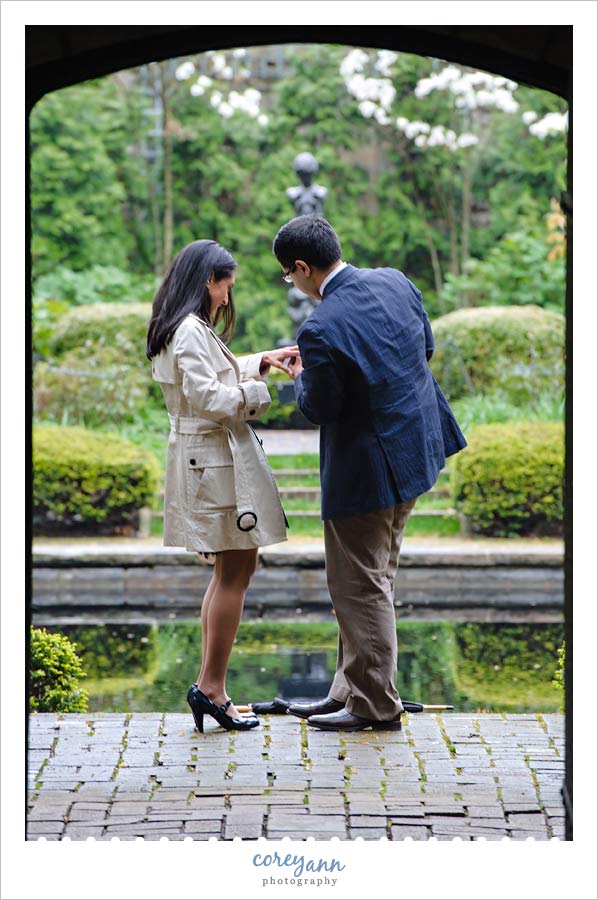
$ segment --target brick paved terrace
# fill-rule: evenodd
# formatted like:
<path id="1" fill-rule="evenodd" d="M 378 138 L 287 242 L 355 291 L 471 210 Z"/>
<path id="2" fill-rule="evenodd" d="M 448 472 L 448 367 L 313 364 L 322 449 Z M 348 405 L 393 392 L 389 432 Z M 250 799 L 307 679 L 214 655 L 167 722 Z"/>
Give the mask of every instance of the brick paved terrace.
<path id="1" fill-rule="evenodd" d="M 193 726 L 191 715 L 150 713 L 92 714 L 37 714 L 30 716 L 28 839 L 161 839 L 181 840 L 282 838 L 301 839 L 417 839 L 564 839 L 564 813 L 560 791 L 564 772 L 563 717 L 559 715 L 413 714 L 405 718 L 402 732 L 369 731 L 343 734 L 318 731 L 290 715 L 261 717 L 260 727 L 248 733 L 226 732 L 211 721 L 203 736 Z"/>

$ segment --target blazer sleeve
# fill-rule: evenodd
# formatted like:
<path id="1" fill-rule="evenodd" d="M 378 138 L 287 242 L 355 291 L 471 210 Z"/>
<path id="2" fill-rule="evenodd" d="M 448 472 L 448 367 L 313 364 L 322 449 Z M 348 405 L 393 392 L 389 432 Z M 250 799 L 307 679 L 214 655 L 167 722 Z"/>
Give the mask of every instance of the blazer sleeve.
<path id="1" fill-rule="evenodd" d="M 433 355 L 435 347 L 434 339 L 430 322 L 426 312 L 422 304 L 425 341 L 425 346 L 426 360 L 429 361 Z"/>
<path id="2" fill-rule="evenodd" d="M 429 319 L 427 314 L 423 305 L 423 299 L 421 291 L 407 278 L 408 283 L 416 297 L 424 327 L 425 349 L 426 360 L 428 361 L 432 358 L 435 347 L 434 339 Z"/>
<path id="3" fill-rule="evenodd" d="M 344 387 L 340 367 L 333 350 L 326 342 L 316 326 L 308 320 L 303 326 L 297 338 L 304 369 L 295 382 L 295 394 L 298 406 L 307 419 L 315 424 L 326 424 L 334 422 L 339 416 L 345 397 Z"/>
<path id="4" fill-rule="evenodd" d="M 270 407 L 271 399 L 266 384 L 260 381 L 246 381 L 233 387 L 221 384 L 211 364 L 207 330 L 201 325 L 183 323 L 174 336 L 174 356 L 182 378 L 182 389 L 186 398 L 202 417 L 216 421 L 231 418 L 243 421 L 257 419 Z"/>

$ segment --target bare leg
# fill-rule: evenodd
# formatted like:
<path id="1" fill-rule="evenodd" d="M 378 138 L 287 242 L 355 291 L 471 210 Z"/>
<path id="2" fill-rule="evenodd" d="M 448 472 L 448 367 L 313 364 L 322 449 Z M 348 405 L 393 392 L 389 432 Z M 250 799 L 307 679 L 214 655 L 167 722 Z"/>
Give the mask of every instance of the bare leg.
<path id="1" fill-rule="evenodd" d="M 245 594 L 257 564 L 257 550 L 232 550 L 223 552 L 217 557 L 214 586 L 210 597 L 206 614 L 206 642 L 202 653 L 203 661 L 198 686 L 200 690 L 216 703 L 222 705 L 228 699 L 226 691 L 226 674 L 232 648 L 240 622 Z M 232 704 L 226 712 L 235 719 L 240 714 Z"/>
<path id="2" fill-rule="evenodd" d="M 204 673 L 207 642 L 208 626 L 208 614 L 209 608 L 217 582 L 217 574 L 216 565 L 214 565 L 213 574 L 203 599 L 201 609 L 202 648 L 202 657 L 201 668 L 197 678 L 197 684 L 199 685 Z"/>

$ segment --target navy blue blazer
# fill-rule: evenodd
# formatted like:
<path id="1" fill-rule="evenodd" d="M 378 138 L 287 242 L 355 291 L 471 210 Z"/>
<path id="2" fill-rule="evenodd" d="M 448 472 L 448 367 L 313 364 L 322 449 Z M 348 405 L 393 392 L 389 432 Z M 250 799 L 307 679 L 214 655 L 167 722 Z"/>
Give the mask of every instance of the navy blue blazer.
<path id="1" fill-rule="evenodd" d="M 434 349 L 432 332 L 419 290 L 399 271 L 391 268 L 361 269 L 348 265 L 325 288 L 323 300 L 300 328 L 297 337 L 304 368 L 294 383 L 297 404 L 307 419 L 320 426 L 320 460 L 323 519 L 360 515 L 418 497 L 433 486 L 447 458 L 467 445 L 447 401 L 427 366 Z"/>

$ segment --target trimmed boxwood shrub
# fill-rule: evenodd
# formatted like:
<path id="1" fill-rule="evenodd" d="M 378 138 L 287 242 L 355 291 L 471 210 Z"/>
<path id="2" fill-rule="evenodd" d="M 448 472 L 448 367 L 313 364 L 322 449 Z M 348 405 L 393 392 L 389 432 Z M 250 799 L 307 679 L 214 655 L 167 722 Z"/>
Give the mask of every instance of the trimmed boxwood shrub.
<path id="1" fill-rule="evenodd" d="M 499 390 L 512 402 L 527 402 L 540 393 L 551 392 L 554 396 L 562 394 L 564 386 L 564 341 L 565 319 L 560 313 L 547 311 L 535 305 L 514 307 L 497 306 L 461 309 L 439 318 L 432 323 L 436 347 L 430 366 L 444 393 L 453 400 L 470 393 L 483 393 Z"/>
<path id="2" fill-rule="evenodd" d="M 139 365 L 138 352 L 126 337 L 119 335 L 112 344 L 99 343 L 92 347 L 81 347 L 65 352 L 58 360 L 39 362 L 34 369 L 34 406 L 36 416 L 61 424 L 79 424 L 89 426 L 115 425 L 132 420 L 139 409 L 148 404 L 148 393 L 151 377 L 149 366 Z"/>
<path id="3" fill-rule="evenodd" d="M 126 350 L 122 350 L 122 363 L 137 369 L 136 380 L 145 385 L 145 398 L 137 402 L 137 409 L 146 405 L 154 409 L 164 409 L 164 402 L 159 384 L 152 379 L 151 367 L 145 355 L 147 330 L 151 312 L 151 303 L 125 302 L 94 303 L 72 308 L 57 320 L 52 334 L 45 344 L 54 364 L 64 366 L 64 355 L 73 350 L 79 355 L 89 353 L 91 360 L 107 350 L 126 342 Z"/>
<path id="4" fill-rule="evenodd" d="M 468 446 L 453 459 L 452 486 L 455 504 L 469 519 L 473 531 L 490 536 L 541 535 L 560 535 L 562 531 L 563 507 L 562 491 L 564 444 L 564 430 L 561 423 L 512 423 L 474 426 L 467 434 Z"/>
<path id="5" fill-rule="evenodd" d="M 33 517 L 35 530 L 39 533 L 74 530 L 99 532 L 132 531 L 140 508 L 153 504 L 159 477 L 159 466 L 153 454 L 114 434 L 90 431 L 80 427 L 38 426 L 33 429 Z"/>
<path id="6" fill-rule="evenodd" d="M 59 356 L 69 350 L 81 347 L 93 348 L 100 345 L 112 346 L 118 337 L 124 334 L 136 352 L 136 359 L 141 366 L 145 357 L 145 348 L 148 323 L 151 315 L 151 303 L 113 302 L 111 303 L 97 303 L 73 308 L 67 312 L 57 321 L 53 335 L 49 343 L 50 352 L 55 356 Z"/>
<path id="7" fill-rule="evenodd" d="M 30 628 L 30 664 L 29 699 L 31 712 L 83 712 L 87 710 L 88 698 L 86 692 L 79 688 L 78 681 L 86 676 L 77 653 L 77 645 L 71 642 L 66 636 L 59 633 L 48 633 L 45 629 Z"/>

